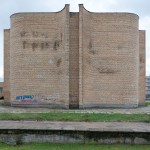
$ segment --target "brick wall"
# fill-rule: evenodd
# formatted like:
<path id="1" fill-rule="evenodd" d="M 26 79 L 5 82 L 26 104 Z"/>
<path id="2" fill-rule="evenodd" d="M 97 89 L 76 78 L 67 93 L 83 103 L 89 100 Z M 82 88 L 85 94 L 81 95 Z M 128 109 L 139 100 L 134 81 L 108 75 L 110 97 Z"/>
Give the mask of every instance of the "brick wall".
<path id="1" fill-rule="evenodd" d="M 69 6 L 67 5 L 62 11 L 55 13 L 21 13 L 15 14 L 11 16 L 11 41 L 10 45 L 11 47 L 10 51 L 11 55 L 10 59 L 11 83 L 11 100 L 13 105 L 26 105 L 24 104 L 33 105 L 47 105 L 54 106 L 58 105 L 68 107 L 69 97 L 69 43 L 68 45 L 69 37 L 69 26 L 68 22 L 69 12 Z"/>
<path id="2" fill-rule="evenodd" d="M 79 105 L 79 13 L 70 13 L 70 42 L 69 61 L 69 95 L 70 95 L 69 99 L 70 99 L 69 103 L 70 107 L 78 107 Z"/>
<path id="3" fill-rule="evenodd" d="M 5 94 L 6 92 L 5 103 L 10 102 L 14 105 L 28 105 L 71 108 L 72 107 L 134 107 L 144 103 L 145 87 L 145 82 L 144 78 L 145 74 L 145 34 L 143 30 L 139 32 L 138 25 L 139 16 L 129 13 L 93 13 L 89 12 L 81 5 L 79 5 L 79 13 L 75 13 L 69 12 L 69 5 L 66 5 L 62 11 L 55 13 L 19 13 L 11 16 L 11 30 L 5 30 L 5 37 L 4 41 L 5 53 Z"/>
<path id="4" fill-rule="evenodd" d="M 138 104 L 138 89 L 139 55 L 139 41 L 138 20 L 138 16 L 134 14 L 126 13 L 91 13 L 86 10 L 81 6 L 82 12 L 82 34 L 82 41 L 83 39 L 82 48 L 83 52 L 82 57 L 82 83 L 83 107 L 115 106 L 116 107 L 136 107 Z"/>
<path id="5" fill-rule="evenodd" d="M 3 90 L 4 86 L 4 82 L 0 82 L 0 98 L 1 100 L 4 96 Z"/>
<path id="6" fill-rule="evenodd" d="M 145 60 L 146 56 L 145 55 L 145 31 L 139 31 L 139 105 L 144 105 L 145 100 L 146 96 L 146 89 L 145 80 L 146 82 L 145 75 L 145 64 L 146 66 L 145 62 L 146 64 Z"/>
<path id="7" fill-rule="evenodd" d="M 10 29 L 5 29 L 4 32 L 4 98 L 5 104 L 10 104 Z"/>

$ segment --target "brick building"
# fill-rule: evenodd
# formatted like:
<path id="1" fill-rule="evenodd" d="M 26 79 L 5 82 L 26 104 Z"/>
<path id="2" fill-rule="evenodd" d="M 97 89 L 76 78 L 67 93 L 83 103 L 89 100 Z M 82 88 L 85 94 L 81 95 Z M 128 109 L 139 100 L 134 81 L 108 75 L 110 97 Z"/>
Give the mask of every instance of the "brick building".
<path id="1" fill-rule="evenodd" d="M 13 106 L 22 106 L 27 107 L 31 106 L 50 107 L 78 108 L 99 107 L 136 107 L 144 104 L 145 96 L 145 31 L 139 31 L 139 18 L 136 14 L 128 13 L 93 13 L 86 10 L 83 5 L 79 5 L 79 12 L 69 12 L 69 5 L 66 5 L 64 9 L 59 12 L 53 13 L 16 13 L 11 16 L 11 28 L 4 30 L 4 90 L 5 104 L 10 104 Z"/>
<path id="2" fill-rule="evenodd" d="M 3 82 L 0 82 L 0 99 L 3 99 L 3 95 L 4 97 L 3 92 Z"/>
<path id="3" fill-rule="evenodd" d="M 150 100 L 150 76 L 147 76 L 146 79 L 146 100 Z"/>

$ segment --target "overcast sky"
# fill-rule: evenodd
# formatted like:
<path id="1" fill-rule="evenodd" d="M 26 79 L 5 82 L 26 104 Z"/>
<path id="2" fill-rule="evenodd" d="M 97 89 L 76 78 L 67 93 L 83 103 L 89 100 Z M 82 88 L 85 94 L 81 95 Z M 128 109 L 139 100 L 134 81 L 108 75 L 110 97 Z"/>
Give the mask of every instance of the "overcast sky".
<path id="1" fill-rule="evenodd" d="M 3 77 L 3 44 L 4 46 L 3 39 L 3 29 L 11 28 L 10 27 L 10 15 L 14 13 L 21 12 L 53 12 L 61 10 L 64 6 L 66 4 L 70 4 L 70 11 L 78 11 L 78 4 L 84 4 L 85 8 L 93 12 L 130 12 L 135 13 L 140 16 L 139 25 L 139 29 L 142 30 L 146 30 L 146 58 L 146 74 L 150 76 L 150 0 L 2 0 L 0 3 L 0 81 Z"/>

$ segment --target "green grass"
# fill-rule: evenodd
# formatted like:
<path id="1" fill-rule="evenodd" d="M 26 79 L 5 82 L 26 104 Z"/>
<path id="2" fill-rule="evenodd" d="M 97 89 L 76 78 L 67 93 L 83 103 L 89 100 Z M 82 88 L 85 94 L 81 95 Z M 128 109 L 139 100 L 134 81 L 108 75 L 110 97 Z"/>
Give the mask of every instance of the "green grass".
<path id="1" fill-rule="evenodd" d="M 93 114 L 85 113 L 87 114 L 79 113 L 0 113 L 0 120 L 27 120 L 44 121 L 86 121 L 90 122 L 103 121 L 129 121 L 146 122 L 150 122 L 150 114 L 115 114 L 117 113 L 111 114 L 101 114 L 91 113 Z"/>
<path id="2" fill-rule="evenodd" d="M 150 105 L 150 101 L 146 101 L 145 104 L 146 106 Z"/>
<path id="3" fill-rule="evenodd" d="M 150 150 L 150 145 L 117 145 L 119 144 L 115 145 L 108 145 L 92 144 L 52 144 L 44 143 L 42 144 L 31 144 L 27 145 L 13 146 L 9 146 L 5 144 L 0 144 L 0 150 L 144 150 L 142 149 L 146 150 Z"/>

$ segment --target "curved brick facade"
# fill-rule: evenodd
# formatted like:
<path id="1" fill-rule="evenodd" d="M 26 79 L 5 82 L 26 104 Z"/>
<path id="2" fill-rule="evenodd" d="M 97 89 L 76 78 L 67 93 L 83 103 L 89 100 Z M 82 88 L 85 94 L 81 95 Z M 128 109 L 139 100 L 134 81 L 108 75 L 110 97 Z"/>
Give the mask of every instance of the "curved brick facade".
<path id="1" fill-rule="evenodd" d="M 60 105 L 68 107 L 69 93 L 69 68 L 68 70 L 69 62 L 68 35 L 68 23 L 67 19 L 69 14 L 68 5 L 63 10 L 57 13 L 21 13 L 15 14 L 11 16 L 11 28 L 10 57 L 11 87 L 11 98 L 12 104 L 20 104 L 49 105 Z"/>
<path id="2" fill-rule="evenodd" d="M 138 71 L 139 61 L 138 63 L 139 55 L 139 42 L 138 19 L 139 19 L 137 15 L 128 13 L 91 13 L 86 10 L 81 6 L 83 10 L 82 19 L 83 20 L 82 24 L 83 36 L 82 34 L 83 42 L 83 50 L 82 48 L 83 61 L 82 65 L 83 71 L 82 73 L 83 79 L 82 83 L 83 97 L 82 96 L 83 107 L 104 106 L 126 106 L 130 107 L 138 105 Z"/>
<path id="3" fill-rule="evenodd" d="M 7 61 L 5 63 L 5 87 L 4 92 L 6 96 L 5 102 L 9 102 L 15 106 L 28 106 L 61 107 L 69 108 L 77 107 L 81 108 L 92 107 L 136 107 L 140 104 L 144 104 L 144 90 L 145 60 L 145 32 L 138 29 L 139 16 L 129 13 L 93 13 L 89 12 L 81 5 L 79 5 L 79 12 L 75 13 L 69 12 L 69 5 L 66 5 L 62 11 L 55 13 L 18 13 L 11 16 L 11 29 L 5 32 L 5 57 Z"/>

